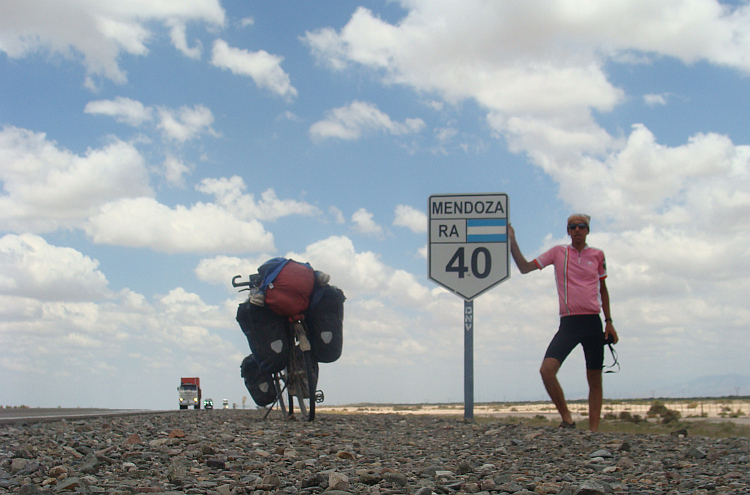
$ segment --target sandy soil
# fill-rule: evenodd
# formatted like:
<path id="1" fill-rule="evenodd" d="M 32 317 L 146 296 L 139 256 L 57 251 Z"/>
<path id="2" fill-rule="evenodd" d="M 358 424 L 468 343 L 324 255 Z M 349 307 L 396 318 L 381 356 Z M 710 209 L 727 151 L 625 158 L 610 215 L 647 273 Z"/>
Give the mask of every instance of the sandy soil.
<path id="1" fill-rule="evenodd" d="M 737 423 L 750 425 L 750 400 L 711 399 L 707 400 L 690 399 L 686 400 L 662 401 L 668 409 L 679 411 L 682 419 L 702 419 L 712 421 L 725 421 L 730 420 Z M 409 414 L 449 415 L 463 417 L 465 413 L 463 404 L 411 404 L 399 405 L 355 404 L 353 405 L 332 406 L 318 405 L 317 410 L 321 412 L 337 412 L 341 413 L 352 412 L 374 414 L 392 413 Z M 555 420 L 559 417 L 552 402 L 546 403 L 480 404 L 474 404 L 473 417 L 533 417 L 539 415 Z M 646 417 L 654 400 L 628 402 L 604 402 L 603 414 L 611 413 L 618 417 L 623 412 Z M 587 417 L 587 405 L 576 402 L 569 405 L 575 421 L 579 421 Z"/>

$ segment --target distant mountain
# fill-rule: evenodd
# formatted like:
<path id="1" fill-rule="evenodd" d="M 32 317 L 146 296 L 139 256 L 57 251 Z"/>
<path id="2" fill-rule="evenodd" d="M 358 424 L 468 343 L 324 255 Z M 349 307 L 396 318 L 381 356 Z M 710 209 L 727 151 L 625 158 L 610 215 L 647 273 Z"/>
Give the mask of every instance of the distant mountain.
<path id="1" fill-rule="evenodd" d="M 712 397 L 735 396 L 750 396 L 750 376 L 737 374 L 728 374 L 726 375 L 706 376 L 697 378 L 693 380 L 676 384 L 659 389 L 657 395 L 665 397 Z"/>

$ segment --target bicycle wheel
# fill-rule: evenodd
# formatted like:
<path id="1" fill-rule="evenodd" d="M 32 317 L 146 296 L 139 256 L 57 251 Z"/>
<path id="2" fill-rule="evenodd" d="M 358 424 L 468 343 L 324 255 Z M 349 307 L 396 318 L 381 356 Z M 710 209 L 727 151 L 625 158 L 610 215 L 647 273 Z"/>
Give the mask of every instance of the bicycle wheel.
<path id="1" fill-rule="evenodd" d="M 317 385 L 318 371 L 318 367 L 312 356 L 310 351 L 301 351 L 298 346 L 293 349 L 293 356 L 290 360 L 290 370 L 289 377 L 290 381 L 287 384 L 289 392 L 290 416 L 294 414 L 292 403 L 294 398 L 296 397 L 301 418 L 305 421 L 313 421 L 315 414 L 315 403 L 316 397 L 315 393 Z"/>

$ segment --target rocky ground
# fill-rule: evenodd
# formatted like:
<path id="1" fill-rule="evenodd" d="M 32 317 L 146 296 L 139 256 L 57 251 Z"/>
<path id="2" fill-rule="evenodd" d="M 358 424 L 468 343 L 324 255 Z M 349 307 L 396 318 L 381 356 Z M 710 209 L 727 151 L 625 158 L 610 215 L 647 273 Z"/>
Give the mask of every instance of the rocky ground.
<path id="1" fill-rule="evenodd" d="M 667 435 L 594 434 L 586 431 L 496 423 L 468 424 L 462 418 L 387 414 L 322 414 L 312 423 L 262 419 L 258 411 L 242 410 L 183 411 L 179 412 L 0 425 L 0 494 L 36 495 L 66 493 L 122 495 L 158 493 L 224 495 L 315 495 L 325 491 L 327 495 L 365 494 L 370 495 L 552 494 L 579 495 L 612 494 L 750 494 L 750 440 L 746 438 L 709 439 L 690 435 L 689 430 Z"/>

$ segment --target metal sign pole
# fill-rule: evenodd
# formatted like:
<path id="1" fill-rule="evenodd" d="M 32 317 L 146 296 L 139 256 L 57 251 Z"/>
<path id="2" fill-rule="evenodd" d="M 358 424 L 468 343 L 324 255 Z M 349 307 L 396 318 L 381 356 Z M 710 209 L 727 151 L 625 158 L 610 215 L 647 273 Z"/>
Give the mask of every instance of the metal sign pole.
<path id="1" fill-rule="evenodd" d="M 507 234 L 509 214 L 508 195 L 503 193 L 447 194 L 431 195 L 428 202 L 429 228 L 428 263 L 430 279 L 464 298 L 464 384 L 465 422 L 472 422 L 474 417 L 474 367 L 473 344 L 474 314 L 473 299 L 510 277 L 509 265 L 510 253 Z"/>
<path id="2" fill-rule="evenodd" d="M 473 420 L 474 399 L 473 348 L 473 327 L 474 321 L 473 300 L 464 300 L 464 353 L 464 401 L 465 405 L 464 420 L 468 422 Z"/>

